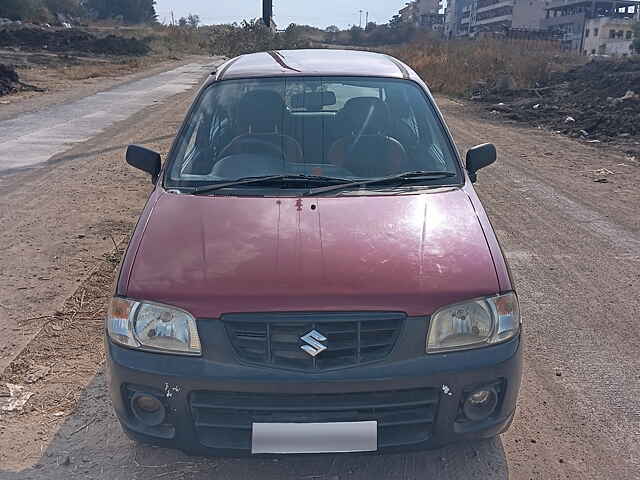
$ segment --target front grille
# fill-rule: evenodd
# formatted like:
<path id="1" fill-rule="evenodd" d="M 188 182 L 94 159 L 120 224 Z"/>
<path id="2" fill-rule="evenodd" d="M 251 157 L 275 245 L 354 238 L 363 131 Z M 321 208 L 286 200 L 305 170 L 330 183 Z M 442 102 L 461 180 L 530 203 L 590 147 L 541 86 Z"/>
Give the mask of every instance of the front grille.
<path id="1" fill-rule="evenodd" d="M 276 367 L 303 370 L 322 370 L 345 367 L 383 359 L 391 353 L 401 330 L 405 316 L 400 313 L 377 313 L 317 314 L 272 314 L 258 315 L 252 314 L 228 315 L 223 318 L 231 342 L 240 359 L 251 363 Z M 314 357 L 300 348 L 306 343 L 300 338 L 314 329 L 328 339 L 321 343 L 328 348 Z"/>
<path id="2" fill-rule="evenodd" d="M 200 443 L 209 448 L 243 450 L 251 450 L 252 423 L 311 423 L 378 421 L 378 448 L 408 446 L 421 443 L 430 439 L 438 401 L 438 390 L 431 388 L 339 394 L 269 394 L 196 391 L 190 395 L 190 403 L 195 427 Z"/>

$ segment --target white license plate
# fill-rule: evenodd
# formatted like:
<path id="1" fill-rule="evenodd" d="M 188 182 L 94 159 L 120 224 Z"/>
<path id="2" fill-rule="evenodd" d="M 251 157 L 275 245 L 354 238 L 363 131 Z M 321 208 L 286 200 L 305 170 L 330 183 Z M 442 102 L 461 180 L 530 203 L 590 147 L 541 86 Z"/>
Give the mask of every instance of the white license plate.
<path id="1" fill-rule="evenodd" d="M 330 453 L 377 451 L 377 421 L 366 421 L 364 422 L 312 423 L 253 423 L 252 430 L 252 454 L 268 453 L 275 454 Z"/>

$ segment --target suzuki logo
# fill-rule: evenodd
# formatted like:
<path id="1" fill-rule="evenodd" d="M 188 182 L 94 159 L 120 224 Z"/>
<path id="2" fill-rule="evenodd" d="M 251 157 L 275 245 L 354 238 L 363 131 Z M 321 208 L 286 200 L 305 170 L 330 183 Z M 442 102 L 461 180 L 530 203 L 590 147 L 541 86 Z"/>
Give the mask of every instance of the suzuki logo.
<path id="1" fill-rule="evenodd" d="M 321 343 L 328 339 L 316 330 L 312 330 L 312 331 L 299 338 L 308 345 L 302 345 L 300 348 L 313 357 L 316 356 L 328 348 Z"/>

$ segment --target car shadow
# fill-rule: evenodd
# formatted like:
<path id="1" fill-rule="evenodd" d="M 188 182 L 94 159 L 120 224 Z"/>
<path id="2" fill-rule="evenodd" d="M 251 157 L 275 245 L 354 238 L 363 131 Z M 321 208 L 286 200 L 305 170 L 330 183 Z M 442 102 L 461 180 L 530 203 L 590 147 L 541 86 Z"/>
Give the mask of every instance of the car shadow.
<path id="1" fill-rule="evenodd" d="M 99 479 L 120 480 L 143 479 L 236 479 L 285 480 L 290 479 L 319 480 L 426 479 L 451 480 L 486 479 L 499 480 L 509 478 L 506 456 L 500 438 L 496 439 L 449 446 L 437 450 L 404 454 L 376 455 L 353 455 L 285 456 L 270 458 L 206 458 L 189 456 L 179 451 L 137 444 L 124 435 L 111 407 L 104 373 L 100 372 L 93 380 L 84 393 L 74 414 L 69 417 L 51 441 L 37 464 L 20 472 L 0 472 L 2 480 L 49 479 Z"/>

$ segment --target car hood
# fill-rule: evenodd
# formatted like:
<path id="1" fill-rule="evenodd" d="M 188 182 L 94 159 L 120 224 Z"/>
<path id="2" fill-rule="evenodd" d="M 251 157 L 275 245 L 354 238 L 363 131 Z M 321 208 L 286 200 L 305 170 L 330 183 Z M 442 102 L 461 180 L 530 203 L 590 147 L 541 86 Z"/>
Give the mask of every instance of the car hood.
<path id="1" fill-rule="evenodd" d="M 423 194 L 384 196 L 347 196 L 327 198 L 262 198 L 161 194 L 147 222 L 131 268 L 126 294 L 132 298 L 156 301 L 184 308 L 199 318 L 215 318 L 224 313 L 282 311 L 401 311 L 411 315 L 431 314 L 439 307 L 462 300 L 496 293 L 499 289 L 497 275 L 483 231 L 468 195 L 462 189 L 444 189 Z"/>

